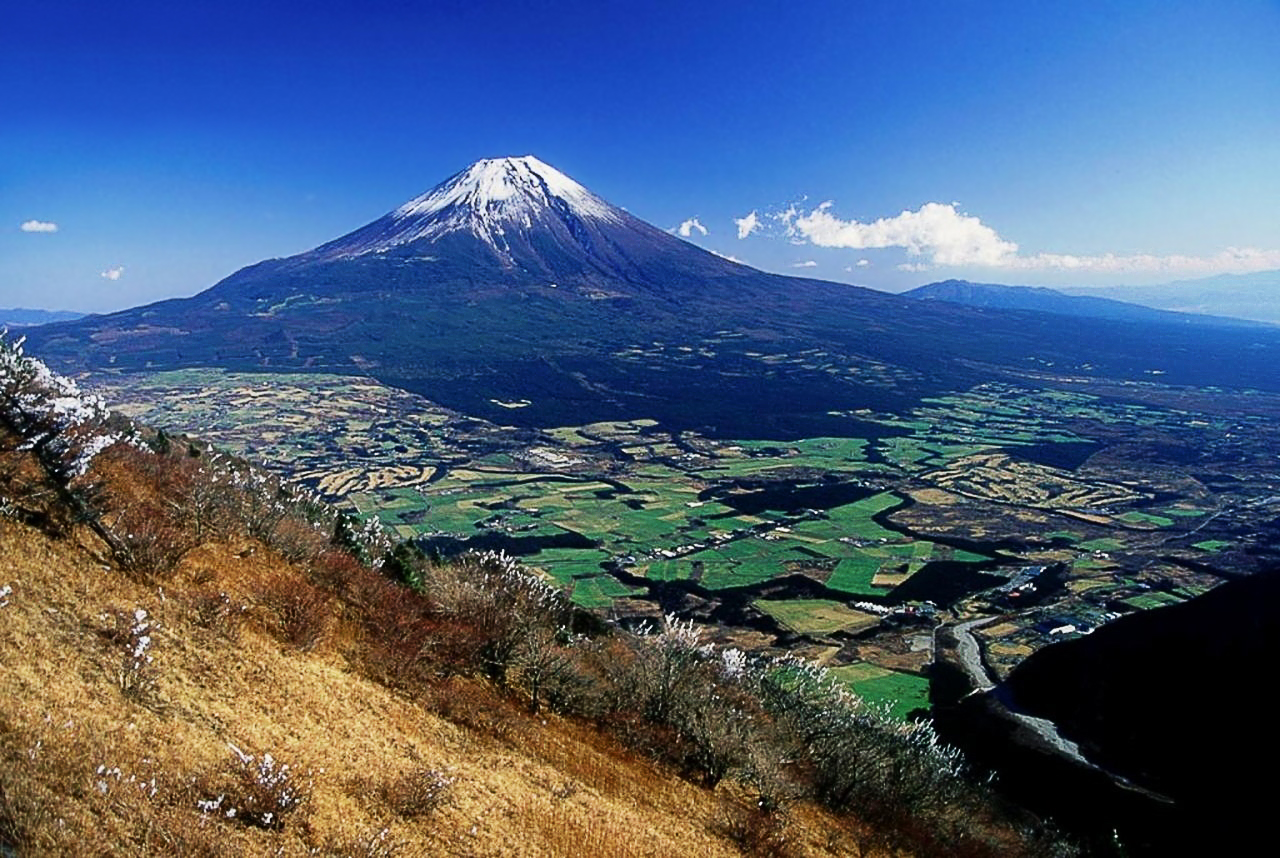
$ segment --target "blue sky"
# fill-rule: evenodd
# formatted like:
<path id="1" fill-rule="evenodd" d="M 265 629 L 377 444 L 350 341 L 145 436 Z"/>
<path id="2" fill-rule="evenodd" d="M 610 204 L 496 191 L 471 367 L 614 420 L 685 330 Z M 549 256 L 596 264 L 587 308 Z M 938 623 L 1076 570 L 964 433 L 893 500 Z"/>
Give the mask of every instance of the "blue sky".
<path id="1" fill-rule="evenodd" d="M 684 225 L 692 241 L 766 269 L 898 289 L 946 277 L 1051 285 L 1158 282 L 1280 266 L 1280 6 L 1275 2 L 869 2 L 747 3 L 407 2 L 57 2 L 6 4 L 0 22 L 0 305 L 103 311 L 200 291 L 243 265 L 304 250 L 373 219 L 481 157 L 535 154 L 615 203 L 666 229 Z"/>

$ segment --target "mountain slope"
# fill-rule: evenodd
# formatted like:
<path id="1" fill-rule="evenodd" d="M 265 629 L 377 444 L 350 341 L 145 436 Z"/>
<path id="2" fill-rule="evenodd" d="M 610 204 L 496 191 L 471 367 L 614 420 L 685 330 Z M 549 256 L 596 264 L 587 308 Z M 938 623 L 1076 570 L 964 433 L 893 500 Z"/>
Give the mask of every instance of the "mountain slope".
<path id="1" fill-rule="evenodd" d="M 1232 843 L 1251 844 L 1269 835 L 1271 804 L 1263 793 L 1224 788 L 1276 770 L 1280 754 L 1262 721 L 1249 726 L 1221 695 L 1196 693 L 1187 677 L 1211 673 L 1220 688 L 1259 687 L 1258 664 L 1273 664 L 1280 655 L 1280 623 L 1273 612 L 1258 608 L 1280 602 L 1280 569 L 1227 583 L 1189 602 L 1125 617 L 1085 637 L 1044 648 L 1016 667 L 999 693 L 1020 709 L 1055 722 L 1090 758 L 1144 786 L 1177 800 L 1178 820 L 1163 819 L 1162 830 L 1142 832 L 1165 847 L 1154 854 L 1170 854 L 1200 839 L 1218 849 Z"/>
<path id="2" fill-rule="evenodd" d="M 849 423 L 829 412 L 867 407 L 891 409 L 1002 373 L 1035 371 L 1139 379 L 1156 370 L 1173 383 L 1280 386 L 1272 369 L 1280 349 L 1280 332 L 1215 330 L 1082 319 L 1067 338 L 1056 318 L 916 301 L 843 284 L 767 274 L 697 248 L 613 206 L 536 158 L 483 160 L 368 225 L 308 252 L 247 267 L 196 296 L 35 330 L 31 348 L 65 369 L 134 370 L 196 366 L 365 372 L 459 410 L 507 423 L 542 426 L 644 416 L 730 435 L 750 430 L 753 437 L 828 434 Z M 528 401 L 516 410 L 495 403 Z"/>
<path id="3" fill-rule="evenodd" d="M 1174 325 L 1258 326 L 1256 322 L 1194 313 L 1175 312 L 1123 301 L 1087 295 L 1068 295 L 1050 288 L 980 283 L 952 279 L 928 284 L 900 293 L 904 297 L 920 300 L 935 300 L 977 307 L 1007 310 L 1023 310 L 1126 322 Z"/>
<path id="4" fill-rule="evenodd" d="M 547 712 L 534 716 L 481 681 L 456 679 L 408 694 L 386 682 L 363 655 L 374 644 L 352 619 L 363 609 L 313 585 L 319 565 L 293 564 L 256 540 L 210 538 L 157 582 L 102 564 L 86 538 L 58 538 L 0 516 L 0 552 L 8 559 L 0 580 L 0 671 L 0 853 L 36 856 L 462 855 L 483 856 L 642 856 L 696 853 L 727 857 L 742 854 L 725 827 L 742 812 L 734 800 L 681 779 L 590 727 Z M 800 856 L 849 854 L 854 826 L 814 807 L 798 807 L 785 834 Z M 281 798 L 279 820 L 253 821 L 245 809 L 274 795 Z M 148 637 L 145 668 L 129 658 L 141 622 Z M 299 617 L 313 629 L 304 640 L 286 631 Z M 131 476 L 117 470 L 108 484 L 117 491 Z M 366 601 L 379 582 L 361 581 Z M 263 776 L 264 753 L 276 762 Z M 247 767 L 236 751 L 255 757 Z"/>

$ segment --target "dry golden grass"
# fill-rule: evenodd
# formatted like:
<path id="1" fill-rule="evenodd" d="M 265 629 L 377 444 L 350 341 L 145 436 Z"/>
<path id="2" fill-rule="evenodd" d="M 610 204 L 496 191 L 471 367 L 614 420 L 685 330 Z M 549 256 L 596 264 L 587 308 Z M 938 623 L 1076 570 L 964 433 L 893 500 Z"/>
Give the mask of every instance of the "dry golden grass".
<path id="1" fill-rule="evenodd" d="M 152 581 L 105 566 L 90 537 L 80 532 L 59 540 L 13 520 L 0 519 L 0 584 L 14 591 L 0 611 L 0 837 L 24 856 L 176 855 L 723 856 L 740 854 L 733 823 L 748 802 L 726 785 L 714 791 L 685 782 L 587 726 L 546 715 L 535 718 L 480 680 L 453 679 L 410 696 L 369 679 L 359 654 L 367 636 L 330 595 L 271 550 L 251 541 L 203 544 L 185 555 L 171 574 Z M 199 809 L 196 802 L 229 795 L 222 807 L 244 801 L 243 766 L 232 747 L 290 765 L 291 781 L 306 800 L 262 828 Z M 884 854 L 858 851 L 859 832 L 823 811 L 802 806 L 793 811 L 773 854 L 802 856 Z M 141 608 L 155 625 L 145 680 L 124 691 L 119 677 L 128 655 L 113 618 Z M 439 805 L 408 787 L 426 771 L 452 779 Z"/>

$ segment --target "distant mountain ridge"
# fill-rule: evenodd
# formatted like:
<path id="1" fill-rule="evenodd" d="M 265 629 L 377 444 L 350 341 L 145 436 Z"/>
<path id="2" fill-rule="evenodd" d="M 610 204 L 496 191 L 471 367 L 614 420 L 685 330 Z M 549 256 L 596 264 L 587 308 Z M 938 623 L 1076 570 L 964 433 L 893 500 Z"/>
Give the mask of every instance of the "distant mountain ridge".
<path id="1" fill-rule="evenodd" d="M 1144 286 L 1072 287 L 1063 290 L 1075 295 L 1104 297 L 1179 312 L 1213 314 L 1280 324 L 1280 269 L 1242 274 L 1225 274 L 1201 279 L 1177 281 L 1164 284 Z"/>
<path id="2" fill-rule="evenodd" d="M 1158 309 L 1140 304 L 1087 295 L 1069 295 L 1052 288 L 982 283 L 953 279 L 924 285 L 900 294 L 911 299 L 945 301 L 969 306 L 1008 310 L 1023 310 L 1081 317 L 1156 324 L 1195 325 L 1257 326 L 1256 321 Z"/>
<path id="3" fill-rule="evenodd" d="M 39 309 L 16 308 L 0 309 L 0 327 L 16 328 L 43 324 L 52 322 L 73 320 L 83 318 L 85 314 L 72 311 L 54 311 Z"/>
<path id="4" fill-rule="evenodd" d="M 508 425 L 550 426 L 643 416 L 743 437 L 805 437 L 848 430 L 850 410 L 897 407 L 1004 375 L 1036 371 L 1146 380 L 1155 369 L 1170 383 L 1279 387 L 1280 331 L 1147 323 L 1137 338 L 1129 321 L 1081 318 L 1065 338 L 1057 317 L 915 300 L 840 283 L 766 273 L 717 256 L 629 214 L 533 156 L 481 160 L 361 228 L 295 256 L 267 260 L 240 270 L 196 296 L 32 329 L 30 350 L 65 370 L 139 371 L 196 366 L 367 374 L 458 410 Z M 517 410 L 494 403 L 529 401 Z"/>

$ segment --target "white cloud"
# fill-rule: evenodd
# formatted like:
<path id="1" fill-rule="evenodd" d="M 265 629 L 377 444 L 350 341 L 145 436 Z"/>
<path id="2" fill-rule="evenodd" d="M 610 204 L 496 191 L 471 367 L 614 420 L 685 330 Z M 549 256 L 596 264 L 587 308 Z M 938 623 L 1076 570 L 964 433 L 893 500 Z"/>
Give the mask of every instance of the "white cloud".
<path id="1" fill-rule="evenodd" d="M 827 202 L 806 213 L 792 210 L 783 218 L 789 234 L 818 246 L 858 249 L 902 247 L 912 255 L 928 255 L 936 265 L 975 265 L 998 266 L 1007 258 L 1017 253 L 1017 245 L 1004 240 L 992 229 L 975 217 L 957 211 L 954 204 L 926 203 L 917 211 L 903 211 L 897 216 L 864 223 L 855 220 L 843 221 L 831 214 L 831 203 Z"/>
<path id="2" fill-rule="evenodd" d="M 819 266 L 817 262 L 813 260 L 809 260 L 800 262 L 793 263 L 791 267 L 796 268 L 811 268 Z"/>
<path id="3" fill-rule="evenodd" d="M 739 240 L 744 239 L 753 232 L 758 230 L 762 226 L 755 210 L 754 210 L 742 218 L 735 218 L 734 222 L 737 228 L 737 235 Z"/>
<path id="4" fill-rule="evenodd" d="M 926 203 L 915 211 L 905 210 L 898 215 L 865 223 L 854 220 L 840 220 L 831 213 L 832 204 L 827 202 L 806 213 L 794 206 L 772 217 L 781 224 L 792 243 L 851 249 L 905 248 L 910 260 L 897 266 L 902 271 L 919 272 L 942 266 L 967 266 L 1017 270 L 1050 270 L 1107 273 L 1147 272 L 1192 275 L 1258 271 L 1280 268 L 1280 250 L 1232 247 L 1208 256 L 1133 254 L 1080 255 L 1056 253 L 1020 254 L 1017 243 L 1007 240 L 975 216 L 959 211 L 959 204 Z M 855 265 L 863 268 L 871 263 L 861 258 Z"/>
<path id="5" fill-rule="evenodd" d="M 58 231 L 58 225 L 53 222 L 47 222 L 32 219 L 22 223 L 19 228 L 24 232 L 33 233 L 53 233 Z"/>
<path id="6" fill-rule="evenodd" d="M 693 217 L 683 221 L 677 229 L 677 233 L 681 236 L 687 238 L 691 237 L 695 231 L 704 236 L 708 235 L 708 230 L 701 224 L 697 217 Z"/>
<path id="7" fill-rule="evenodd" d="M 871 265 L 870 260 L 865 258 L 861 258 L 855 263 L 856 267 L 867 267 Z"/>
<path id="8" fill-rule="evenodd" d="M 112 281 L 118 281 L 121 277 L 124 271 L 124 265 L 112 267 L 99 273 L 101 277 Z"/>

